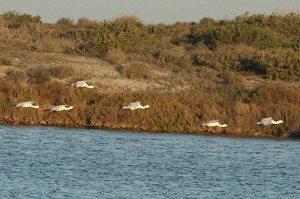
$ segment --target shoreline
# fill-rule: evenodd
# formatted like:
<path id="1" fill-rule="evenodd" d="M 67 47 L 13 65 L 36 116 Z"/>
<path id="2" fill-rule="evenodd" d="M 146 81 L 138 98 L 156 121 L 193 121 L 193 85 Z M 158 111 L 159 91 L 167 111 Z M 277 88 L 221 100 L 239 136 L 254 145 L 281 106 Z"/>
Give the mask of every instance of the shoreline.
<path id="1" fill-rule="evenodd" d="M 29 124 L 23 123 L 10 122 L 6 122 L 0 121 L 0 126 L 4 126 L 35 127 L 47 127 L 71 129 L 95 130 L 103 131 L 120 132 L 142 133 L 153 134 L 164 134 L 185 135 L 205 136 L 218 137 L 232 138 L 251 139 L 264 139 L 280 141 L 285 141 L 289 140 L 294 141 L 299 141 L 300 139 L 296 137 L 292 137 L 287 135 L 283 136 L 277 136 L 262 134 L 263 133 L 253 134 L 246 133 L 244 134 L 230 133 L 228 132 L 224 133 L 220 133 L 213 131 L 203 131 L 186 133 L 182 132 L 164 132 L 145 130 L 140 130 L 129 128 L 113 128 L 96 126 L 92 126 L 88 127 L 83 125 L 66 125 L 44 124 L 37 124 L 33 123 Z"/>

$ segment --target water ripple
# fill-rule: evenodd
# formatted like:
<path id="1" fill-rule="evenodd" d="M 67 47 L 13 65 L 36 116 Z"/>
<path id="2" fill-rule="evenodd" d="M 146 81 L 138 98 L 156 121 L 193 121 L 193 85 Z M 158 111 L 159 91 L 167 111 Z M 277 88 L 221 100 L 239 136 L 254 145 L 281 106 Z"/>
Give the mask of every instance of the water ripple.
<path id="1" fill-rule="evenodd" d="M 298 153 L 300 148 L 299 141 L 283 141 L 256 139 L 246 139 L 168 134 L 156 134 L 121 132 L 111 132 L 95 130 L 71 129 L 43 127 L 0 126 L 0 198 L 99 198 L 298 198 L 300 193 L 300 174 Z"/>

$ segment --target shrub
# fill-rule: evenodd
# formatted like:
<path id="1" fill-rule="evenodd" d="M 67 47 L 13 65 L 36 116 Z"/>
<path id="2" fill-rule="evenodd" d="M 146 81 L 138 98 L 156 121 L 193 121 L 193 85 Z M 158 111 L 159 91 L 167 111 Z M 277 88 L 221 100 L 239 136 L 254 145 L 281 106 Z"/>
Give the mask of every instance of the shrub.
<path id="1" fill-rule="evenodd" d="M 217 27 L 206 33 L 203 37 L 204 43 L 210 47 L 215 48 L 223 44 L 236 44 L 243 43 L 251 45 L 255 47 L 263 48 L 267 48 L 278 47 L 283 45 L 284 37 L 283 37 L 275 31 L 269 28 L 261 27 L 253 25 L 244 25 L 236 24 L 238 25 L 223 26 Z"/>
<path id="2" fill-rule="evenodd" d="M 140 20 L 137 16 L 129 15 L 123 15 L 125 16 L 121 16 L 117 18 L 116 18 L 115 22 L 116 21 L 123 23 L 139 24 L 142 25 L 141 21 Z"/>
<path id="3" fill-rule="evenodd" d="M 40 85 L 45 83 L 46 82 L 50 80 L 50 72 L 46 68 L 40 67 L 34 67 L 36 68 L 32 68 L 27 71 L 27 75 L 29 78 L 28 82 L 32 84 L 36 84 Z"/>
<path id="4" fill-rule="evenodd" d="M 19 12 L 13 11 L 7 11 L 9 12 L 4 12 L 1 16 L 4 20 L 8 22 L 8 27 L 11 28 L 17 28 L 21 27 L 22 23 L 24 25 L 26 25 L 34 23 L 42 23 L 41 18 L 38 14 L 38 16 L 32 16 L 28 14 L 20 14 Z"/>
<path id="5" fill-rule="evenodd" d="M 61 44 L 60 40 L 56 38 L 47 37 L 45 38 L 41 38 L 42 42 L 41 43 L 38 47 L 32 46 L 30 48 L 31 51 L 35 51 L 37 50 L 41 52 L 51 52 L 60 53 L 64 51 L 61 45 Z"/>
<path id="6" fill-rule="evenodd" d="M 69 77 L 73 75 L 74 75 L 75 71 L 73 67 L 69 66 L 54 66 L 49 69 L 49 71 L 52 77 L 55 77 L 61 79 Z"/>
<path id="7" fill-rule="evenodd" d="M 293 51 L 292 50 L 278 49 L 279 50 L 264 51 L 258 52 L 255 57 L 251 60 L 254 67 L 263 74 L 269 79 L 275 79 L 290 80 L 294 81 L 295 80 L 299 80 L 300 76 L 300 54 Z"/>
<path id="8" fill-rule="evenodd" d="M 128 65 L 130 66 L 126 66 L 125 69 L 125 73 L 128 78 L 133 79 L 142 79 L 142 78 L 146 79 L 150 79 L 153 75 L 153 74 L 148 65 L 142 62 L 133 62 Z"/>
<path id="9" fill-rule="evenodd" d="M 22 71 L 17 70 L 9 68 L 10 69 L 5 70 L 5 78 L 10 81 L 16 82 L 20 82 L 24 80 L 25 80 L 26 76 L 24 72 Z"/>
<path id="10" fill-rule="evenodd" d="M 217 24 L 217 23 L 213 18 L 205 17 L 203 18 L 199 21 L 200 25 L 205 26 L 213 26 Z"/>
<path id="11" fill-rule="evenodd" d="M 56 24 L 61 25 L 73 26 L 74 24 L 73 20 L 71 18 L 67 18 L 63 17 L 65 18 L 60 18 L 56 23 Z"/>
<path id="12" fill-rule="evenodd" d="M 240 45 L 226 45 L 218 47 L 215 51 L 207 50 L 205 49 L 200 51 L 196 51 L 194 54 L 194 60 L 195 64 L 207 66 L 214 68 L 220 71 L 224 70 L 225 69 L 229 69 L 237 71 L 246 70 L 255 70 L 250 63 L 247 63 L 249 59 L 251 59 L 254 57 L 256 49 L 253 48 L 248 46 L 239 44 Z"/>
<path id="13" fill-rule="evenodd" d="M 2 64 L 10 66 L 12 65 L 12 60 L 10 59 L 5 58 L 1 58 L 0 60 Z"/>
<path id="14" fill-rule="evenodd" d="M 83 17 L 79 19 L 76 25 L 77 27 L 86 28 L 91 28 L 99 25 L 99 22 L 94 20 L 91 20 L 85 17 Z"/>
<path id="15" fill-rule="evenodd" d="M 81 31 L 79 34 L 84 41 L 88 42 L 91 47 L 100 52 L 106 52 L 112 49 L 117 48 L 121 49 L 126 52 L 131 50 L 137 45 L 139 45 L 144 42 L 148 39 L 148 34 L 146 30 L 140 24 L 132 23 L 125 22 L 116 20 L 115 22 L 106 21 L 98 26 L 94 29 Z"/>
<path id="16" fill-rule="evenodd" d="M 172 63 L 181 66 L 185 66 L 189 64 L 189 57 L 184 48 L 180 47 L 176 47 L 174 48 L 163 50 L 163 51 L 158 53 L 157 56 L 163 63 Z"/>
<path id="17" fill-rule="evenodd" d="M 113 64 L 120 65 L 124 63 L 126 61 L 127 57 L 126 53 L 120 49 L 111 49 L 113 50 L 109 50 L 106 54 L 106 59 Z"/>

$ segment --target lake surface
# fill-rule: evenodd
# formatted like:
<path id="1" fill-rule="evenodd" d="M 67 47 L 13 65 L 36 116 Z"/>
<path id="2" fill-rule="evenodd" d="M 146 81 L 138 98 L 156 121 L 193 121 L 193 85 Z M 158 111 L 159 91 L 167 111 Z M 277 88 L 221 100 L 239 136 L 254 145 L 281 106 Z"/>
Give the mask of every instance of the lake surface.
<path id="1" fill-rule="evenodd" d="M 0 199 L 23 198 L 33 199 L 38 198 L 68 198 L 72 199 L 87 198 L 175 198 L 290 198 L 294 199 L 300 197 L 300 141 L 214 137 L 170 134 L 156 134 L 121 132 L 112 132 L 108 131 L 46 127 L 0 126 Z"/>

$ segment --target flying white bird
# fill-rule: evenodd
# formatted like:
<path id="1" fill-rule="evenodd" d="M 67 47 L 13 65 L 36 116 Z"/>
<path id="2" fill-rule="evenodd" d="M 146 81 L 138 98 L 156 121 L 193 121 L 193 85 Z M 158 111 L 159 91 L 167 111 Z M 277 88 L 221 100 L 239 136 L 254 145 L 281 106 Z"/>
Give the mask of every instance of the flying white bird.
<path id="1" fill-rule="evenodd" d="M 65 105 L 56 105 L 58 106 L 54 106 L 49 110 L 52 112 L 56 111 L 55 112 L 61 111 L 70 110 L 74 108 L 73 106 Z"/>
<path id="2" fill-rule="evenodd" d="M 272 117 L 267 117 L 269 118 L 264 118 L 259 122 L 257 122 L 257 125 L 264 125 L 265 126 L 266 125 L 279 124 L 283 123 L 283 120 L 274 121 Z"/>
<path id="3" fill-rule="evenodd" d="M 226 127 L 229 125 L 225 124 L 221 124 L 220 125 L 219 120 L 211 120 L 206 122 L 202 125 L 205 126 L 212 127 L 216 126 L 221 127 Z"/>
<path id="4" fill-rule="evenodd" d="M 133 103 L 129 103 L 128 105 L 123 107 L 123 109 L 128 109 L 132 110 L 141 109 L 145 109 L 151 107 L 148 105 L 143 106 L 142 107 L 141 102 L 131 102 Z"/>
<path id="5" fill-rule="evenodd" d="M 28 108 L 37 108 L 35 109 L 39 108 L 39 105 L 33 105 L 36 104 L 34 101 L 26 101 L 28 102 L 23 102 L 16 104 L 18 105 L 13 105 L 17 107 Z"/>
<path id="6" fill-rule="evenodd" d="M 94 86 L 90 85 L 87 84 L 87 81 L 78 81 L 76 82 L 71 84 L 71 86 L 73 86 L 77 88 L 84 88 L 82 87 L 90 88 L 94 88 Z"/>

